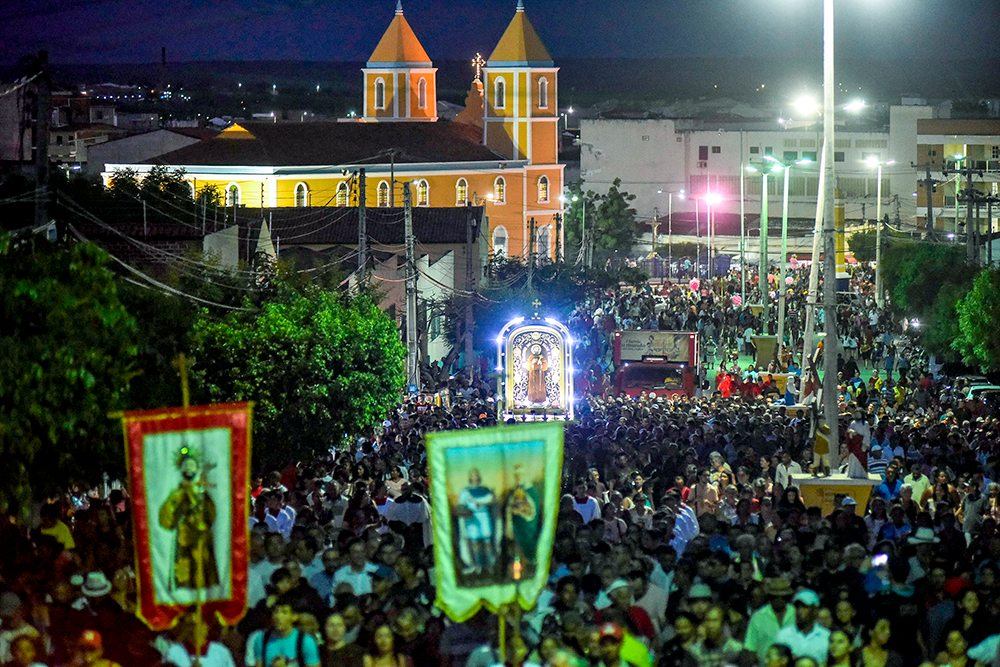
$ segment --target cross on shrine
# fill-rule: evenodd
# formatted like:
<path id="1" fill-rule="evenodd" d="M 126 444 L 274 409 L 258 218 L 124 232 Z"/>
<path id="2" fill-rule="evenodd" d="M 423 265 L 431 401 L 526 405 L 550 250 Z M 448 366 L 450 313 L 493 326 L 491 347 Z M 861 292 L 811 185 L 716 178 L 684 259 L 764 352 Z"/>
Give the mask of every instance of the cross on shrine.
<path id="1" fill-rule="evenodd" d="M 533 307 L 534 305 L 535 307 L 535 313 L 534 315 L 537 319 L 538 315 L 538 310 L 542 304 L 541 303 L 537 298 L 532 302 Z"/>
<path id="2" fill-rule="evenodd" d="M 471 61 L 476 73 L 475 80 L 481 80 L 481 71 L 486 62 L 482 57 L 480 53 L 477 53 L 474 59 Z"/>

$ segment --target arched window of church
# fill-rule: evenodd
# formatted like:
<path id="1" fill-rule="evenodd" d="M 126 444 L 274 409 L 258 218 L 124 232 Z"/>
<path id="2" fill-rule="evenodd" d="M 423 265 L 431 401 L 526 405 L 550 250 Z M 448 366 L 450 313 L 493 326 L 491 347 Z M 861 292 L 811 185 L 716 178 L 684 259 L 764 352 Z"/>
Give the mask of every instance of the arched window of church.
<path id="1" fill-rule="evenodd" d="M 226 189 L 226 206 L 236 206 L 240 204 L 241 198 L 241 191 L 239 185 L 235 183 L 230 183 Z"/>
<path id="2" fill-rule="evenodd" d="M 337 188 L 336 197 L 336 206 L 343 207 L 348 205 L 348 201 L 349 191 L 347 181 L 340 183 Z"/>
<path id="3" fill-rule="evenodd" d="M 418 83 L 418 109 L 427 109 L 427 83 L 425 78 L 421 78 Z"/>
<path id="4" fill-rule="evenodd" d="M 508 236 L 507 231 L 503 225 L 498 225 L 494 230 L 492 239 L 493 251 L 495 255 L 507 255 L 508 249 Z"/>
<path id="5" fill-rule="evenodd" d="M 384 180 L 379 183 L 377 190 L 377 206 L 382 207 L 387 207 L 389 203 L 389 184 Z"/>
<path id="6" fill-rule="evenodd" d="M 426 179 L 421 179 L 417 184 L 416 191 L 417 189 L 417 206 L 429 206 L 429 185 Z"/>
<path id="7" fill-rule="evenodd" d="M 459 178 L 456 184 L 456 206 L 462 206 L 466 204 L 468 200 L 468 185 L 465 178 Z"/>
<path id="8" fill-rule="evenodd" d="M 500 109 L 505 108 L 505 83 L 504 79 L 499 77 L 495 80 L 494 101 L 494 107 Z"/>
<path id="9" fill-rule="evenodd" d="M 501 177 L 497 177 L 494 183 L 494 202 L 498 204 L 504 204 L 506 195 L 505 180 L 501 175 Z"/>
<path id="10" fill-rule="evenodd" d="M 303 182 L 299 182 L 295 188 L 295 192 L 294 203 L 295 207 L 304 207 L 308 206 L 308 186 Z"/>
<path id="11" fill-rule="evenodd" d="M 543 109 L 548 108 L 548 82 L 546 77 L 541 77 L 538 81 L 538 107 Z"/>
<path id="12" fill-rule="evenodd" d="M 385 91 L 385 81 L 380 77 L 375 80 L 375 108 L 381 110 L 386 108 Z"/>
<path id="13" fill-rule="evenodd" d="M 536 253 L 539 258 L 549 258 L 551 250 L 551 234 L 549 226 L 545 226 L 541 231 L 537 239 L 537 244 Z"/>
<path id="14" fill-rule="evenodd" d="M 547 176 L 539 176 L 538 183 L 538 202 L 544 203 L 549 201 L 549 181 Z"/>

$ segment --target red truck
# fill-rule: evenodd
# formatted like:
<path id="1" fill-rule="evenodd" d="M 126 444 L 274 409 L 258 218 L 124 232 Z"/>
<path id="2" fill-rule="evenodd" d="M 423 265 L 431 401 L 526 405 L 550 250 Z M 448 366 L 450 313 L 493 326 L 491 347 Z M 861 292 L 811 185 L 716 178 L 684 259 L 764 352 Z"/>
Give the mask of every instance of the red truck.
<path id="1" fill-rule="evenodd" d="M 699 366 L 700 354 L 698 333 L 679 331 L 626 330 L 614 332 L 614 361 L 615 365 L 614 384 L 615 396 L 623 394 L 634 398 L 643 393 L 666 397 L 677 394 L 694 395 L 700 379 Z"/>

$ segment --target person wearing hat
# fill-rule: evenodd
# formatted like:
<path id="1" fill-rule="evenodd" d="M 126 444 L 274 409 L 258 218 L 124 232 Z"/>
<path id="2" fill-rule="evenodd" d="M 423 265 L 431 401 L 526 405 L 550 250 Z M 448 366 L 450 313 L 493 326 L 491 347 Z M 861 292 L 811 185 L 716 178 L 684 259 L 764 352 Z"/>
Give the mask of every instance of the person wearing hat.
<path id="1" fill-rule="evenodd" d="M 88 629 L 83 631 L 77 643 L 77 647 L 73 657 L 68 667 L 121 667 L 120 664 L 103 657 L 104 652 L 103 639 L 100 633 L 95 630 Z"/>
<path id="2" fill-rule="evenodd" d="M 796 614 L 794 607 L 788 603 L 794 591 L 785 577 L 771 577 L 764 580 L 763 590 L 769 601 L 752 614 L 748 624 L 744 648 L 748 652 L 755 653 L 760 664 L 765 664 L 767 651 L 774 642 L 774 638 L 781 629 L 791 625 L 795 622 Z"/>
<path id="3" fill-rule="evenodd" d="M 816 592 L 805 588 L 794 595 L 792 601 L 795 611 L 795 623 L 783 628 L 775 635 L 774 643 L 783 644 L 789 647 L 796 659 L 803 657 L 811 658 L 821 665 L 826 662 L 829 647 L 830 631 L 817 623 L 816 618 L 819 610 L 820 602 L 819 597 Z"/>
<path id="4" fill-rule="evenodd" d="M 600 656 L 599 667 L 629 667 L 629 664 L 621 658 L 621 651 L 624 638 L 624 630 L 617 624 L 608 622 L 601 625 L 598 631 L 598 655 Z"/>

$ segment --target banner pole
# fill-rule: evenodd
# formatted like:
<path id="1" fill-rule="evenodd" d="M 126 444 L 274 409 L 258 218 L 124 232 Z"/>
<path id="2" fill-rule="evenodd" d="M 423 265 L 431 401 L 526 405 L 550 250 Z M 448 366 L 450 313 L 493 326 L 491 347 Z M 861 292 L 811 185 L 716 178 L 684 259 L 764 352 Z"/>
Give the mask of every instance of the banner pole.
<path id="1" fill-rule="evenodd" d="M 505 605 L 501 605 L 498 612 L 499 622 L 499 652 L 500 662 L 506 666 L 506 615 L 504 611 Z"/>

